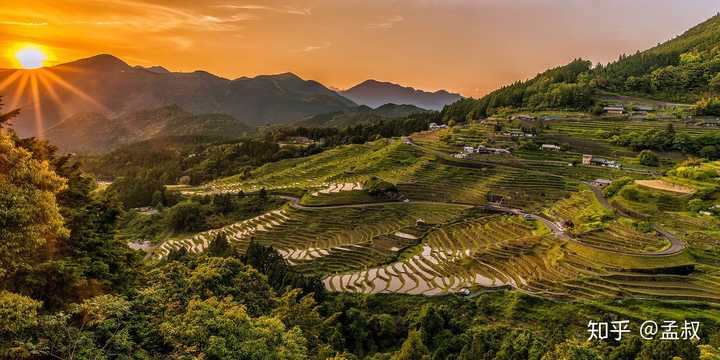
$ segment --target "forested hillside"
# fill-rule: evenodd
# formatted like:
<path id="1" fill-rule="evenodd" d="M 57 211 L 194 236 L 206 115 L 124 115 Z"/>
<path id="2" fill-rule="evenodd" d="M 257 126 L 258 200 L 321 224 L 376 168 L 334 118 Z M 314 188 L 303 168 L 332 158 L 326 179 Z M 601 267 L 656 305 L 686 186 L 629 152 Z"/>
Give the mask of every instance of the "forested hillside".
<path id="1" fill-rule="evenodd" d="M 156 138 L 171 137 L 183 137 L 194 138 L 196 142 L 209 142 L 236 138 L 253 131 L 253 128 L 228 115 L 222 114 L 193 114 L 175 105 L 155 109 L 145 110 L 134 112 L 121 116 L 110 118 L 98 113 L 85 113 L 74 115 L 46 131 L 46 137 L 60 148 L 63 152 L 103 152 L 133 143 Z"/>
<path id="2" fill-rule="evenodd" d="M 479 99 L 463 99 L 445 107 L 442 114 L 445 119 L 461 120 L 491 115 L 506 108 L 534 110 L 557 109 L 591 110 L 594 105 L 599 105 L 595 95 L 600 91 L 631 95 L 675 102 L 693 103 L 706 99 L 712 99 L 720 93 L 720 16 L 716 15 L 679 36 L 655 47 L 632 55 L 621 55 L 618 60 L 606 65 L 600 64 L 594 67 L 590 61 L 578 59 L 566 65 L 546 71 L 527 81 L 520 81 L 501 88 Z M 699 111 L 703 114 L 715 115 L 714 100 L 709 111 Z M 699 108 L 709 108 L 701 102 Z"/>
<path id="3" fill-rule="evenodd" d="M 331 127 L 342 128 L 355 125 L 366 124 L 380 121 L 385 119 L 405 117 L 414 114 L 426 113 L 430 111 L 411 105 L 399 105 L 398 104 L 385 104 L 374 109 L 367 106 L 361 106 L 345 111 L 340 111 L 316 115 L 294 123 L 294 125 L 309 127 Z"/>
<path id="4" fill-rule="evenodd" d="M 675 38 L 648 50 L 629 56 L 623 55 L 616 61 L 606 66 L 598 67 L 593 73 L 601 87 L 611 91 L 644 95 L 656 98 L 682 102 L 693 102 L 706 95 L 720 93 L 720 16 L 716 15 Z"/>
<path id="5" fill-rule="evenodd" d="M 520 108 L 543 109 L 550 108 L 573 109 L 588 109 L 592 104 L 592 92 L 598 85 L 590 73 L 591 63 L 580 58 L 567 65 L 549 70 L 528 81 L 520 81 L 494 91 L 479 99 L 462 99 L 444 108 L 441 114 L 442 118 L 448 120 L 452 119 L 456 120 L 475 119 L 493 114 L 504 108 Z"/>

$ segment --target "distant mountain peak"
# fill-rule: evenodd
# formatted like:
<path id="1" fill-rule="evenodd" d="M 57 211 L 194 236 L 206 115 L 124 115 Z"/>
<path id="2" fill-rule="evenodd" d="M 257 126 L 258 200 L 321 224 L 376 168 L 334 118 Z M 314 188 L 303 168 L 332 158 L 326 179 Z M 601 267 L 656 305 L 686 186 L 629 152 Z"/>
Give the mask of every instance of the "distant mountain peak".
<path id="1" fill-rule="evenodd" d="M 79 67 L 85 69 L 90 69 L 100 71 L 106 71 L 116 69 L 131 69 L 131 66 L 121 59 L 115 56 L 108 54 L 101 54 L 60 65 L 57 66 Z"/>
<path id="2" fill-rule="evenodd" d="M 160 74 L 167 74 L 172 72 L 168 70 L 168 69 L 162 66 L 153 66 L 145 67 L 138 65 L 139 66 L 135 66 L 135 68 L 145 70 L 153 73 Z"/>
<path id="3" fill-rule="evenodd" d="M 367 105 L 374 108 L 381 106 L 388 103 L 413 105 L 425 109 L 440 110 L 446 105 L 454 102 L 462 98 L 462 95 L 451 93 L 445 90 L 440 90 L 433 92 L 429 92 L 389 82 L 372 79 L 368 79 L 346 90 L 339 93 L 359 104 Z"/>

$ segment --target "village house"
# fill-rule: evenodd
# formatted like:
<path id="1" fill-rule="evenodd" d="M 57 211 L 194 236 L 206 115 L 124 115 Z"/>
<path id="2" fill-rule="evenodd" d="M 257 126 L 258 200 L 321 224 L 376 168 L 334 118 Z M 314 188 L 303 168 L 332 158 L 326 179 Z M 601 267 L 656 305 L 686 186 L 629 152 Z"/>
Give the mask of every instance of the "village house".
<path id="1" fill-rule="evenodd" d="M 535 134 L 529 133 L 525 133 L 524 131 L 516 129 L 508 129 L 510 130 L 502 134 L 504 136 L 516 138 L 523 137 L 535 137 Z"/>
<path id="2" fill-rule="evenodd" d="M 622 164 L 616 161 L 595 157 L 591 155 L 584 154 L 582 160 L 583 165 L 588 165 L 615 168 L 617 169 L 622 168 Z"/>
<path id="3" fill-rule="evenodd" d="M 591 185 L 603 188 L 611 184 L 612 182 L 611 180 L 598 178 L 592 181 L 591 180 Z"/>
<path id="4" fill-rule="evenodd" d="M 509 150 L 498 148 L 493 148 L 480 145 L 476 148 L 469 146 L 465 146 L 463 149 L 464 152 L 463 155 L 478 153 L 487 154 L 512 154 Z"/>
<path id="5" fill-rule="evenodd" d="M 616 104 L 618 105 L 609 105 L 604 107 L 603 109 L 604 113 L 611 115 L 621 115 L 625 113 L 625 110 L 624 105 L 620 104 Z"/>
<path id="6" fill-rule="evenodd" d="M 432 130 L 445 129 L 449 127 L 445 124 L 442 124 L 438 125 L 437 123 L 433 122 L 429 124 L 429 129 Z"/>
<path id="7" fill-rule="evenodd" d="M 541 150 L 544 151 L 560 151 L 561 148 L 559 146 L 552 144 L 544 144 L 541 146 Z"/>
<path id="8" fill-rule="evenodd" d="M 505 149 L 497 148 L 486 147 L 482 145 L 479 145 L 475 151 L 478 153 L 482 153 L 501 154 L 511 154 L 510 150 Z"/>

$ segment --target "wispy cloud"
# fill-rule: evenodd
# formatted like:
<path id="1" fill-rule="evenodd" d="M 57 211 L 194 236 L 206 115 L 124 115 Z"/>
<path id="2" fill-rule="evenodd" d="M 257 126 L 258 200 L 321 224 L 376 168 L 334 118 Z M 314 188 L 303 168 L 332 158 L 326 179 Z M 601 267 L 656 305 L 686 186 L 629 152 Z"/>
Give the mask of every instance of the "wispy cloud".
<path id="1" fill-rule="evenodd" d="M 320 45 L 310 45 L 303 47 L 305 48 L 300 49 L 301 52 L 309 53 L 324 49 L 326 49 L 332 46 L 332 44 L 328 42 L 326 42 Z"/>
<path id="2" fill-rule="evenodd" d="M 83 4 L 89 7 L 71 14 L 60 13 L 55 8 L 46 8 L 44 12 L 38 13 L 38 17 L 32 21 L 18 20 L 22 18 L 15 11 L 4 9 L 0 9 L 4 19 L 0 21 L 0 25 L 17 26 L 51 26 L 78 25 L 134 29 L 146 32 L 157 32 L 176 29 L 208 31 L 235 31 L 243 29 L 242 22 L 258 19 L 257 15 L 240 11 L 229 14 L 217 14 L 200 10 L 159 4 L 136 0 L 84 0 Z"/>
<path id="3" fill-rule="evenodd" d="M 307 16 L 312 15 L 312 10 L 309 8 L 297 8 L 288 6 L 278 7 L 269 6 L 263 5 L 241 5 L 224 4 L 214 6 L 220 8 L 240 10 L 268 11 L 273 12 L 294 15 L 298 15 Z"/>
<path id="4" fill-rule="evenodd" d="M 40 21 L 24 21 L 4 20 L 0 20 L 0 25 L 21 26 L 46 26 L 50 24 L 48 22 Z"/>
<path id="5" fill-rule="evenodd" d="M 366 27 L 368 29 L 374 29 L 385 30 L 393 28 L 397 24 L 402 22 L 405 20 L 403 16 L 397 15 L 395 16 L 389 17 L 379 22 L 367 24 Z"/>

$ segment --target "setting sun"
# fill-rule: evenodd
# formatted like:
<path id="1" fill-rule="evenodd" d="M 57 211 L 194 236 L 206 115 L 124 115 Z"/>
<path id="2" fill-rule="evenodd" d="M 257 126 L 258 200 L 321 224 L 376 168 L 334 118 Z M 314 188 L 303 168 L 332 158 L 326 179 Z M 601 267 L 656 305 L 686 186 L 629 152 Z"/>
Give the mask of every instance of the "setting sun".
<path id="1" fill-rule="evenodd" d="M 18 50 L 15 54 L 16 59 L 22 68 L 27 69 L 35 69 L 43 67 L 45 62 L 48 57 L 46 53 L 41 49 L 37 47 L 33 46 L 27 46 L 29 47 L 24 47 Z"/>

